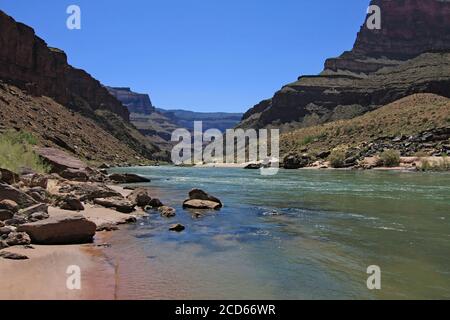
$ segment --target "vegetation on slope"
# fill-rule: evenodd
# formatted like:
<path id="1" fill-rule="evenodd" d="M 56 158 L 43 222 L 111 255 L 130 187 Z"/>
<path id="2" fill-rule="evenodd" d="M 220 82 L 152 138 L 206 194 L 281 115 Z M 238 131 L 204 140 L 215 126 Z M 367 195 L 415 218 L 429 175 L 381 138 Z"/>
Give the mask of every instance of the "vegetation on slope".
<path id="1" fill-rule="evenodd" d="M 31 169 L 36 172 L 40 173 L 44 173 L 48 172 L 48 167 L 43 162 L 37 154 L 33 151 L 32 146 L 37 144 L 37 139 L 32 134 L 23 131 L 19 132 L 11 131 L 7 131 L 0 135 L 0 168 L 6 169 L 18 173 L 23 168 Z"/>
<path id="2" fill-rule="evenodd" d="M 417 94 L 402 99 L 355 118 L 347 120 L 341 120 L 312 127 L 299 129 L 282 135 L 280 145 L 282 155 L 306 152 L 314 154 L 335 149 L 340 149 L 344 150 L 357 147 L 385 137 L 393 138 L 401 136 L 409 136 L 429 130 L 450 126 L 450 99 L 432 94 Z"/>

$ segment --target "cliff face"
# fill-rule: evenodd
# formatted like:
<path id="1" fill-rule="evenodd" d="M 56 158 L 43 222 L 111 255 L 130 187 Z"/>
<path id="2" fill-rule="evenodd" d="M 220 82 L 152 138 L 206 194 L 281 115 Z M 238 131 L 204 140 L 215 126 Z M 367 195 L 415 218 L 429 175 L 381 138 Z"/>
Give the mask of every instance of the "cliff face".
<path id="1" fill-rule="evenodd" d="M 243 115 L 239 113 L 229 113 L 219 112 L 205 113 L 182 110 L 167 110 L 153 107 L 150 98 L 147 94 L 141 94 L 133 92 L 130 88 L 126 87 L 117 88 L 111 87 L 107 87 L 110 93 L 125 105 L 131 113 L 130 120 L 144 135 L 154 140 L 155 143 L 164 148 L 165 146 L 170 147 L 168 143 L 171 139 L 172 132 L 179 128 L 185 128 L 193 132 L 195 121 L 202 121 L 204 131 L 213 128 L 223 131 L 236 127 Z"/>
<path id="2" fill-rule="evenodd" d="M 17 22 L 0 10 L 0 78 L 5 79 L 35 95 L 43 95 L 50 96 L 63 105 L 76 109 L 76 104 L 72 103 L 76 97 L 81 98 L 89 103 L 90 108 L 94 111 L 98 109 L 106 109 L 120 116 L 125 120 L 129 120 L 129 114 L 119 101 L 110 95 L 106 89 L 86 72 L 71 66 L 67 63 L 67 56 L 63 51 L 48 47 L 46 43 L 36 35 L 33 29 L 21 23 Z"/>
<path id="3" fill-rule="evenodd" d="M 43 96 L 48 97 L 71 111 L 77 112 L 103 130 L 110 134 L 136 153 L 148 158 L 152 158 L 161 150 L 140 133 L 129 121 L 129 110 L 113 96 L 108 91 L 102 84 L 83 70 L 77 69 L 68 64 L 66 54 L 59 49 L 49 48 L 43 40 L 36 36 L 33 29 L 21 23 L 17 22 L 0 10 L 0 82 L 15 87 L 28 97 L 31 102 Z M 22 128 L 15 126 L 15 120 L 8 121 L 0 118 L 0 124 L 6 127 Z M 65 142 L 62 147 L 75 143 L 70 138 L 65 137 Z M 45 122 L 40 125 L 52 129 Z M 71 125 L 69 121 L 65 126 L 69 129 Z M 22 113 L 18 111 L 16 117 L 20 117 Z M 63 117 L 57 121 L 64 121 Z M 65 127 L 62 123 L 58 127 Z"/>
<path id="4" fill-rule="evenodd" d="M 245 127 L 257 127 L 276 126 L 287 130 L 297 127 L 304 127 L 343 118 L 351 118 L 414 93 L 433 93 L 450 97 L 450 2 L 446 0 L 372 0 L 371 4 L 378 5 L 381 9 L 381 30 L 369 30 L 364 22 L 352 50 L 344 53 L 340 57 L 327 59 L 323 73 L 316 76 L 302 76 L 296 82 L 286 85 L 270 99 L 266 100 L 249 110 L 244 116 L 240 126 Z"/>
<path id="5" fill-rule="evenodd" d="M 119 88 L 107 87 L 108 91 L 120 101 L 121 101 L 124 106 L 126 106 L 130 113 L 135 113 L 149 115 L 155 111 L 155 109 L 152 103 L 148 94 L 143 94 L 132 92 L 130 88 Z"/>
<path id="6" fill-rule="evenodd" d="M 402 60 L 412 58 L 424 52 L 444 51 L 450 49 L 450 0 L 373 0 L 371 4 L 378 5 L 381 9 L 381 30 L 370 30 L 364 25 L 362 26 L 352 51 L 357 54 L 373 57 L 385 57 Z"/>

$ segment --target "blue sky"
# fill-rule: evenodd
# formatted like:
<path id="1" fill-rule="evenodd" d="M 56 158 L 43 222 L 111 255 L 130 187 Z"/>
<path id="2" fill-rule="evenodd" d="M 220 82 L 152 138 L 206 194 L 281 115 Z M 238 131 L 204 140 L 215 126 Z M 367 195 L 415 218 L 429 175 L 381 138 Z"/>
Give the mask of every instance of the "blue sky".
<path id="1" fill-rule="evenodd" d="M 296 80 L 299 75 L 320 73 L 325 58 L 336 56 L 352 47 L 358 30 L 364 19 L 369 0 L 130 0 L 126 1 L 112 0 L 0 0 L 0 8 L 17 20 L 33 27 L 38 35 L 50 45 L 66 51 L 70 63 L 76 67 L 84 69 L 106 85 L 130 87 L 136 91 L 150 94 L 154 104 L 159 107 L 172 109 L 179 108 L 201 111 L 243 112 L 261 100 L 272 96 L 282 85 Z M 68 30 L 66 26 L 66 8 L 73 3 L 80 6 L 82 14 L 82 30 Z"/>

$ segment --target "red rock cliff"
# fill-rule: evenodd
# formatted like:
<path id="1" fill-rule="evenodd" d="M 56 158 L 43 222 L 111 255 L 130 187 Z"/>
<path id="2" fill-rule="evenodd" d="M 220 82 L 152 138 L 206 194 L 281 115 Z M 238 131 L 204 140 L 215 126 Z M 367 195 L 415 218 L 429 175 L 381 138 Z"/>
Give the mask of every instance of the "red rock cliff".
<path id="1" fill-rule="evenodd" d="M 129 112 L 119 101 L 109 94 L 107 90 L 99 82 L 84 71 L 73 67 L 68 64 L 66 54 L 60 50 L 47 47 L 45 41 L 36 36 L 33 29 L 21 23 L 17 22 L 0 10 L 0 79 L 7 81 L 27 90 L 30 94 L 50 96 L 60 103 L 72 109 L 77 110 L 80 104 L 79 99 L 83 100 L 83 111 L 86 112 L 86 107 L 92 111 L 103 109 L 111 111 L 129 122 Z"/>

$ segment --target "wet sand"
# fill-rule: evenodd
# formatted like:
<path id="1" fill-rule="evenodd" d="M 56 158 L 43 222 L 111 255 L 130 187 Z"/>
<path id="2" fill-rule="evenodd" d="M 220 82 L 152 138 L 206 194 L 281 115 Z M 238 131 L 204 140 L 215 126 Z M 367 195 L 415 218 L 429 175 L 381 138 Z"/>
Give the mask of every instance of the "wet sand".
<path id="1" fill-rule="evenodd" d="M 19 246 L 7 248 L 2 251 L 20 254 L 27 256 L 29 260 L 9 260 L 0 258 L 0 300 L 68 300 L 89 299 L 104 300 L 115 299 L 117 283 L 116 274 L 116 267 L 106 259 L 103 245 L 108 241 L 109 233 L 103 232 L 96 232 L 94 244 L 76 245 L 66 245 L 50 246 L 34 245 L 29 249 Z M 117 225 L 125 224 L 131 215 L 123 214 L 113 210 L 86 204 L 85 211 L 79 212 L 98 226 L 105 223 Z M 68 290 L 66 283 L 70 274 L 66 274 L 68 267 L 73 265 L 80 267 L 81 273 L 81 290 Z M 49 206 L 49 216 L 55 216 L 72 212 Z M 125 195 L 130 192 L 114 185 L 114 189 L 120 191 Z M 134 212 L 134 216 L 141 216 L 145 214 L 142 210 Z"/>
<path id="2" fill-rule="evenodd" d="M 106 300 L 115 298 L 115 268 L 107 262 L 100 248 L 90 245 L 46 246 L 33 245 L 34 249 L 26 249 L 22 247 L 13 247 L 4 251 L 23 254 L 29 257 L 29 260 L 17 261 L 0 259 L 0 300 L 67 300 L 90 299 Z M 74 265 L 79 266 L 81 271 L 81 290 L 69 290 L 66 283 L 70 274 L 66 274 L 68 267 Z"/>

